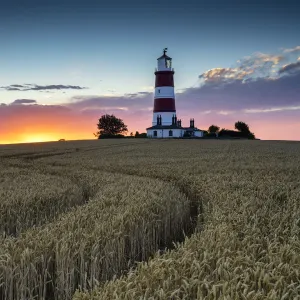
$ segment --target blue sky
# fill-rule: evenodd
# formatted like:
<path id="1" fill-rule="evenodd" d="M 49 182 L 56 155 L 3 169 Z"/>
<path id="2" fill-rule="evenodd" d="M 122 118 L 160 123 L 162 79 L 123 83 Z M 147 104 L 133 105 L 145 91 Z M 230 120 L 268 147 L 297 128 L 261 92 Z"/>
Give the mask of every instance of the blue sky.
<path id="1" fill-rule="evenodd" d="M 299 4 L 287 1 L 219 1 L 111 1 L 107 2 L 97 1 L 34 1 L 13 1 L 2 4 L 0 15 L 0 23 L 2 42 L 0 60 L 2 84 L 20 83 L 26 81 L 43 84 L 60 83 L 86 85 L 100 92 L 113 89 L 121 93 L 138 91 L 141 87 L 151 85 L 153 81 L 153 70 L 155 62 L 163 47 L 168 47 L 174 59 L 174 65 L 178 74 L 176 78 L 177 88 L 182 88 L 195 84 L 198 75 L 209 69 L 216 67 L 229 67 L 238 59 L 257 51 L 264 52 L 275 52 L 281 47 L 289 48 L 294 46 L 300 31 L 300 21 Z"/>
<path id="2" fill-rule="evenodd" d="M 26 83 L 44 86 L 53 85 L 65 85 L 85 87 L 89 89 L 61 89 L 24 91 L 0 89 L 0 103 L 8 104 L 17 99 L 34 99 L 40 104 L 57 105 L 74 101 L 73 97 L 104 96 L 121 95 L 151 90 L 154 83 L 154 69 L 156 65 L 156 58 L 160 56 L 163 48 L 168 47 L 176 73 L 175 82 L 177 90 L 188 88 L 198 84 L 200 75 L 211 69 L 235 67 L 237 61 L 246 56 L 251 56 L 258 52 L 270 55 L 280 55 L 284 49 L 294 48 L 299 45 L 300 19 L 300 5 L 295 1 L 228 1 L 224 0 L 206 1 L 197 0 L 175 1 L 135 1 L 68 1 L 25 1 L 15 0 L 1 4 L 0 17 L 0 87 Z M 297 52 L 294 58 L 290 63 L 297 61 Z"/>

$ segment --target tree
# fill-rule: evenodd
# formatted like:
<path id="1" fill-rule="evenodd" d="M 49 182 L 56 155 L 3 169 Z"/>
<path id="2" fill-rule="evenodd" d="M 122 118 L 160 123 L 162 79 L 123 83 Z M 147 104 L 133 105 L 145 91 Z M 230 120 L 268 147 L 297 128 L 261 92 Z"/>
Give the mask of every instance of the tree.
<path id="1" fill-rule="evenodd" d="M 215 133 L 219 132 L 220 128 L 220 127 L 216 125 L 212 125 L 208 128 L 208 132 L 211 133 Z"/>
<path id="2" fill-rule="evenodd" d="M 237 121 L 235 124 L 235 129 L 236 129 L 241 132 L 246 133 L 250 133 L 249 126 L 245 123 L 241 121 Z"/>
<path id="3" fill-rule="evenodd" d="M 103 137 L 119 137 L 123 134 L 121 133 L 125 133 L 128 131 L 127 127 L 128 126 L 124 124 L 123 120 L 118 118 L 113 115 L 111 115 L 105 114 L 107 115 L 102 115 L 98 122 L 97 127 L 99 131 L 94 135 L 99 138 Z"/>
<path id="4" fill-rule="evenodd" d="M 242 133 L 250 139 L 255 139 L 255 137 L 254 133 L 251 132 L 249 128 L 248 124 L 245 124 L 247 123 L 241 121 L 237 121 L 235 124 L 235 129 L 236 129 L 240 132 Z"/>
<path id="5" fill-rule="evenodd" d="M 141 133 L 137 136 L 135 137 L 137 138 L 147 138 L 147 133 Z"/>
<path id="6" fill-rule="evenodd" d="M 147 138 L 147 133 L 140 133 L 137 131 L 136 130 L 135 137 L 136 138 Z"/>

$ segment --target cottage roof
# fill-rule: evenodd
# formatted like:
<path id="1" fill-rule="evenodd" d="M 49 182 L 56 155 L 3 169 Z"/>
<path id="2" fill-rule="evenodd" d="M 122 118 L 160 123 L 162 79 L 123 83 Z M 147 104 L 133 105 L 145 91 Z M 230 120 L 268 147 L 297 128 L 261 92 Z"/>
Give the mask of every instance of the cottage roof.
<path id="1" fill-rule="evenodd" d="M 204 131 L 197 128 L 185 127 L 183 129 L 186 131 L 190 132 L 197 131 Z"/>
<path id="2" fill-rule="evenodd" d="M 177 125 L 173 124 L 175 125 L 155 125 L 151 127 L 145 129 L 148 129 L 146 130 L 151 129 L 182 129 L 184 128 Z"/>

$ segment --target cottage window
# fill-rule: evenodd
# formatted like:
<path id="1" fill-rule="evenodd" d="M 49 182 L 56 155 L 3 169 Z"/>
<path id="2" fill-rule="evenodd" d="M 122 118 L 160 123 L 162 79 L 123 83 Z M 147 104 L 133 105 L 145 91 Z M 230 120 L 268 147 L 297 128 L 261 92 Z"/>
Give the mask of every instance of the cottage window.
<path id="1" fill-rule="evenodd" d="M 173 131 L 171 129 L 169 132 L 169 136 L 173 136 Z"/>
<path id="2" fill-rule="evenodd" d="M 157 137 L 157 131 L 154 131 L 153 133 L 154 137 Z"/>

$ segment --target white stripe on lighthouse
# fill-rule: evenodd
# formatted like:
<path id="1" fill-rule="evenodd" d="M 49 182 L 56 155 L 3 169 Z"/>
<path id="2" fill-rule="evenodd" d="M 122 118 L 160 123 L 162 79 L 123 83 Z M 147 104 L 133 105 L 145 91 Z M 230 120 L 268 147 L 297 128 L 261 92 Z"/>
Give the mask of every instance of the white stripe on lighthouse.
<path id="1" fill-rule="evenodd" d="M 175 98 L 175 96 L 174 87 L 164 86 L 162 87 L 157 87 L 155 88 L 155 92 L 154 97 L 157 98 Z"/>
<path id="2" fill-rule="evenodd" d="M 158 113 L 153 113 L 152 127 L 153 126 L 157 125 L 157 116 L 161 116 L 162 120 L 162 124 L 163 126 L 168 125 L 172 125 L 172 117 L 176 115 L 176 113 L 174 112 L 156 112 Z"/>

